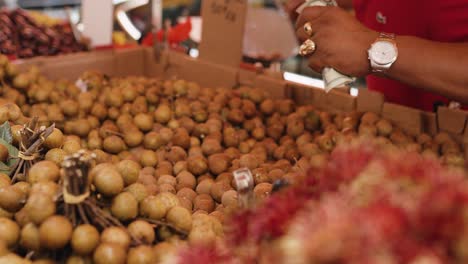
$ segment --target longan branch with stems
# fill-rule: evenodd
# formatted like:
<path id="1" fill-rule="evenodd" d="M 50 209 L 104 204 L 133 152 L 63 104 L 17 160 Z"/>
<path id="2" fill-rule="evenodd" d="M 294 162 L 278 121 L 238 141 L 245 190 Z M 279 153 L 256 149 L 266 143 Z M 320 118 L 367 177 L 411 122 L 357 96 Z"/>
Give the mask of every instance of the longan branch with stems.
<path id="1" fill-rule="evenodd" d="M 55 123 L 46 128 L 42 127 L 37 128 L 37 117 L 33 117 L 31 121 L 20 131 L 21 139 L 19 150 L 20 151 L 18 157 L 20 158 L 13 168 L 14 173 L 12 178 L 12 182 L 14 183 L 19 180 L 20 175 L 25 178 L 20 180 L 26 180 L 28 172 L 30 168 L 34 163 L 36 158 L 40 153 L 42 145 L 46 139 L 54 131 Z"/>

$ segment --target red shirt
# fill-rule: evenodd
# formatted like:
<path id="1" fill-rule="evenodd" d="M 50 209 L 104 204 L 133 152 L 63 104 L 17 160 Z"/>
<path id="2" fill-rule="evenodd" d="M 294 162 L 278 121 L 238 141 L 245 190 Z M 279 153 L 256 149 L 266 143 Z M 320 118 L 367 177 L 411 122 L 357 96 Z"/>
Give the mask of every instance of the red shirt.
<path id="1" fill-rule="evenodd" d="M 395 33 L 397 35 L 408 35 L 415 36 L 431 40 L 445 42 L 459 42 L 468 41 L 468 0 L 363 0 L 353 0 L 354 8 L 358 19 L 368 27 L 376 31 L 381 32 Z M 436 94 L 426 92 L 420 89 L 389 79 L 369 75 L 367 78 L 368 89 L 383 92 L 387 101 L 425 110 L 432 111 L 434 103 L 439 102 L 448 103 L 447 99 Z"/>

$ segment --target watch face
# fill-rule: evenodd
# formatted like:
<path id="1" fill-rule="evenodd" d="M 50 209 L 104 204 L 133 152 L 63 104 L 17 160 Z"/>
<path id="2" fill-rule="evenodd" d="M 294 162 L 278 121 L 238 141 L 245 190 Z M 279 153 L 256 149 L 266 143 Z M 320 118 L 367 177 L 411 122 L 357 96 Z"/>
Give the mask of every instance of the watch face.
<path id="1" fill-rule="evenodd" d="M 375 63 L 383 65 L 391 63 L 395 61 L 397 56 L 397 51 L 393 43 L 392 43 L 388 41 L 378 41 L 372 45 L 372 47 L 370 51 L 370 56 L 371 58 Z"/>

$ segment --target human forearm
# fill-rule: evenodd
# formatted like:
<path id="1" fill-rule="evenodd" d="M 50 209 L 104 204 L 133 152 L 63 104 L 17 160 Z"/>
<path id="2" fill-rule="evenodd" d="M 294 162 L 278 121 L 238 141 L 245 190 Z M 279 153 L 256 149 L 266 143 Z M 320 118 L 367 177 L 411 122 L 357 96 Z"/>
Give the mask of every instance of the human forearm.
<path id="1" fill-rule="evenodd" d="M 430 92 L 437 93 L 464 104 L 468 104 L 468 43 L 443 43 L 430 41 L 414 37 L 406 36 L 398 36 L 397 41 L 399 54 L 397 60 L 386 74 L 390 78 L 395 79 L 415 87 L 419 87 Z"/>
<path id="2" fill-rule="evenodd" d="M 353 4 L 352 2 L 354 1 L 350 0 L 336 0 L 337 4 L 342 8 L 347 9 L 351 9 L 353 8 Z"/>

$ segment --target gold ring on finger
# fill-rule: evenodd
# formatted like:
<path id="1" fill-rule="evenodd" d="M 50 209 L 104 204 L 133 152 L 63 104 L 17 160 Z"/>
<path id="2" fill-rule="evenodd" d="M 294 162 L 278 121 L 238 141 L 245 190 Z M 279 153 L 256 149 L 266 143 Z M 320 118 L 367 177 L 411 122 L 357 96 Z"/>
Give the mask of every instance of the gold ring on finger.
<path id="1" fill-rule="evenodd" d="M 313 32 L 312 26 L 310 22 L 306 22 L 303 27 L 303 28 L 305 32 L 309 37 L 312 36 Z"/>
<path id="2" fill-rule="evenodd" d="M 305 40 L 299 49 L 299 53 L 301 56 L 305 56 L 310 55 L 314 53 L 316 49 L 316 45 L 315 42 L 310 39 Z"/>

